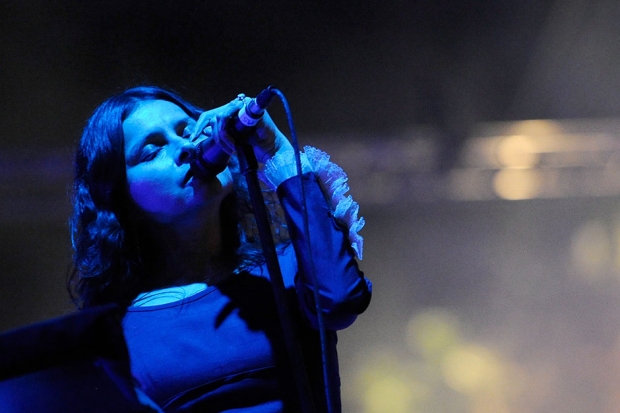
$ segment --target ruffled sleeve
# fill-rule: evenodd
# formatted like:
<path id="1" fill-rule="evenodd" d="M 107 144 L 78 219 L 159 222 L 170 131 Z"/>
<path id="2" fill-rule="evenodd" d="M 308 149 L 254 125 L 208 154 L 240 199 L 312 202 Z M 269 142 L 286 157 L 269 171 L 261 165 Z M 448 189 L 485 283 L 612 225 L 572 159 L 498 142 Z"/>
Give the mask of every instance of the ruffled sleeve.
<path id="1" fill-rule="evenodd" d="M 348 228 L 348 240 L 358 259 L 363 259 L 363 238 L 358 234 L 365 224 L 364 218 L 359 216 L 359 204 L 346 192 L 349 192 L 348 177 L 344 170 L 336 164 L 330 161 L 330 155 L 314 147 L 306 146 L 300 156 L 302 167 L 302 173 L 313 172 L 317 177 L 325 197 L 330 207 L 333 217 Z M 293 150 L 277 154 L 265 163 L 261 177 L 274 191 L 282 182 L 298 174 Z"/>

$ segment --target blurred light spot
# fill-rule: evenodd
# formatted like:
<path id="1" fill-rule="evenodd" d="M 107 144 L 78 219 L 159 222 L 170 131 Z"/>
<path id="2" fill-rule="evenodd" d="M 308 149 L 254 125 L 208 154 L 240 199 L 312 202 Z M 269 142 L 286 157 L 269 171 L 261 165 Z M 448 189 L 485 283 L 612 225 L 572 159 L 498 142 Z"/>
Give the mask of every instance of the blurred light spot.
<path id="1" fill-rule="evenodd" d="M 563 133 L 562 127 L 558 122 L 547 120 L 528 120 L 526 121 L 515 122 L 510 129 L 510 133 L 516 135 L 527 135 L 536 137 L 539 136 L 550 136 Z"/>
<path id="2" fill-rule="evenodd" d="M 436 359 L 442 357 L 451 349 L 457 345 L 459 338 L 456 318 L 446 310 L 438 309 L 431 309 L 415 316 L 408 322 L 406 334 L 406 340 L 409 348 L 416 352 L 421 352 L 424 356 L 432 359 Z"/>
<path id="3" fill-rule="evenodd" d="M 409 360 L 400 359 L 391 349 L 372 349 L 366 351 L 361 362 L 360 370 L 355 381 L 355 399 L 361 401 L 364 413 L 411 413 L 415 411 L 414 406 L 415 402 L 426 397 L 429 392 L 423 384 L 415 380 L 413 369 Z"/>
<path id="4" fill-rule="evenodd" d="M 471 345 L 463 347 L 459 347 L 446 356 L 443 363 L 443 372 L 446 383 L 455 390 L 468 395 L 486 392 L 490 395 L 490 390 L 496 390 L 502 387 L 502 366 L 499 360 L 488 350 L 483 347 L 475 345 Z"/>
<path id="5" fill-rule="evenodd" d="M 369 413 L 410 413 L 413 400 L 410 389 L 406 382 L 398 378 L 390 376 L 385 376 L 381 377 L 376 377 L 375 381 L 371 384 L 363 396 L 364 400 L 365 411 Z"/>
<path id="6" fill-rule="evenodd" d="M 571 249 L 573 261 L 582 275 L 591 281 L 600 280 L 606 269 L 610 268 L 610 264 L 612 259 L 612 249 L 607 230 L 603 223 L 599 221 L 592 220 L 584 223 L 576 230 L 572 237 L 571 244 Z"/>
<path id="7" fill-rule="evenodd" d="M 534 170 L 524 169 L 505 169 L 497 172 L 493 181 L 493 186 L 496 193 L 499 197 L 509 200 L 516 200 L 531 199 L 535 197 L 539 194 L 542 182 L 541 178 L 538 172 Z"/>
<path id="8" fill-rule="evenodd" d="M 497 155 L 499 163 L 505 167 L 516 168 L 528 168 L 532 167 L 538 163 L 540 155 L 535 141 L 532 137 L 524 135 L 515 135 L 506 137 L 499 142 L 497 149 Z"/>

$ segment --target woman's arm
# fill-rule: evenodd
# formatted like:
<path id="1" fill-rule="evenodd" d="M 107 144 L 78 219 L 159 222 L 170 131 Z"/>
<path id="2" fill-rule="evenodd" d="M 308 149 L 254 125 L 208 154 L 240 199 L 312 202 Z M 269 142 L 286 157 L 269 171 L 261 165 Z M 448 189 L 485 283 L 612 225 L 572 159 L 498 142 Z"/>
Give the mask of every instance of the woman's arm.
<path id="1" fill-rule="evenodd" d="M 371 284 L 359 269 L 355 257 L 362 258 L 362 238 L 356 233 L 364 224 L 363 219 L 357 217 L 358 206 L 350 196 L 344 196 L 348 189 L 346 173 L 329 160 L 328 154 L 307 146 L 303 155 L 302 169 L 309 221 L 309 234 L 305 233 L 302 212 L 302 201 L 296 167 L 293 147 L 288 140 L 279 130 L 266 111 L 249 142 L 253 147 L 257 160 L 264 165 L 263 173 L 265 179 L 277 192 L 284 210 L 289 232 L 294 248 L 299 268 L 295 281 L 295 285 L 302 310 L 311 324 L 317 326 L 315 302 L 313 288 L 315 278 L 318 282 L 319 293 L 326 326 L 331 329 L 341 329 L 349 326 L 368 305 L 371 297 Z M 213 122 L 213 129 L 220 139 L 230 140 L 223 126 L 227 118 L 242 106 L 242 101 L 234 100 L 219 111 Z M 208 123 L 211 112 L 200 116 L 197 131 L 201 131 L 202 123 Z"/>
<path id="2" fill-rule="evenodd" d="M 304 232 L 302 201 L 298 177 L 286 178 L 288 169 L 294 168 L 293 152 L 281 153 L 266 163 L 265 173 L 271 184 L 277 187 L 277 192 L 284 211 L 289 233 L 294 247 L 299 269 L 295 283 L 301 307 L 308 320 L 313 326 L 317 325 L 312 272 L 313 268 L 319 287 L 319 294 L 326 326 L 331 329 L 341 329 L 349 326 L 368 305 L 371 297 L 371 284 L 360 270 L 355 257 L 362 257 L 362 240 L 356 232 L 364 225 L 363 219 L 357 219 L 358 204 L 345 194 L 348 190 L 346 175 L 338 166 L 330 162 L 328 155 L 313 148 L 306 147 L 303 155 L 304 171 L 303 180 L 309 224 L 309 235 Z"/>

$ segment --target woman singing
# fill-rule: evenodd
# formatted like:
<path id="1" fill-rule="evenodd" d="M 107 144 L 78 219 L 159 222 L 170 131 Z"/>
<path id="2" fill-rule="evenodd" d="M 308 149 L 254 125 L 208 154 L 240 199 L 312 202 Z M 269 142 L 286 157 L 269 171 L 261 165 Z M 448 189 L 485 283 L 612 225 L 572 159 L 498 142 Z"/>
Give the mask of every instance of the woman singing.
<path id="1" fill-rule="evenodd" d="M 239 173 L 234 147 L 226 128 L 227 120 L 248 101 L 243 95 L 220 107 L 204 112 L 171 92 L 155 87 L 137 87 L 109 99 L 98 107 L 86 125 L 75 158 L 72 227 L 74 265 L 69 281 L 70 292 L 80 309 L 114 302 L 126 308 L 123 326 L 136 385 L 165 412 L 295 412 L 300 411 L 265 260 L 258 239 L 244 178 Z M 357 216 L 358 205 L 347 195 L 346 174 L 323 152 L 307 146 L 302 155 L 303 175 L 310 234 L 304 233 L 300 193 L 292 146 L 266 113 L 249 141 L 259 162 L 281 271 L 317 413 L 326 410 L 321 353 L 311 267 L 315 270 L 324 323 L 328 333 L 330 393 L 336 398 L 335 411 L 340 411 L 338 367 L 335 354 L 336 330 L 347 328 L 370 303 L 371 285 L 358 268 L 356 258 L 361 258 L 362 240 L 357 233 L 364 223 Z M 216 175 L 199 174 L 195 168 L 196 146 L 206 139 L 213 139 L 230 154 L 229 166 Z M 313 253 L 308 257 L 308 242 Z"/>

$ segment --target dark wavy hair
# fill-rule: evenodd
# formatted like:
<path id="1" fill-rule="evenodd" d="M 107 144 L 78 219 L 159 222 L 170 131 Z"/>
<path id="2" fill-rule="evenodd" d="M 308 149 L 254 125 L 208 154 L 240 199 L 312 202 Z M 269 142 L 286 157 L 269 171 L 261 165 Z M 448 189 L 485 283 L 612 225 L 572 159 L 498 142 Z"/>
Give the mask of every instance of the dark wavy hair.
<path id="1" fill-rule="evenodd" d="M 131 199 L 127 185 L 122 124 L 125 119 L 133 113 L 139 103 L 146 100 L 164 100 L 176 104 L 191 117 L 197 119 L 202 111 L 176 94 L 161 88 L 152 86 L 143 86 L 130 89 L 108 99 L 98 107 L 87 122 L 75 154 L 74 167 L 75 172 L 72 197 L 73 213 L 70 219 L 71 237 L 73 249 L 73 265 L 69 273 L 67 283 L 70 296 L 79 308 L 84 308 L 114 302 L 127 306 L 138 293 L 154 288 L 157 270 L 161 265 L 158 246 L 154 244 L 140 212 Z M 259 261 L 261 255 L 254 236 L 243 232 L 240 227 L 251 213 L 242 179 L 235 172 L 235 191 L 223 201 L 221 209 L 223 249 L 223 257 L 238 268 Z M 277 221 L 280 214 L 274 211 L 271 216 Z M 234 169 L 234 156 L 231 161 Z"/>

